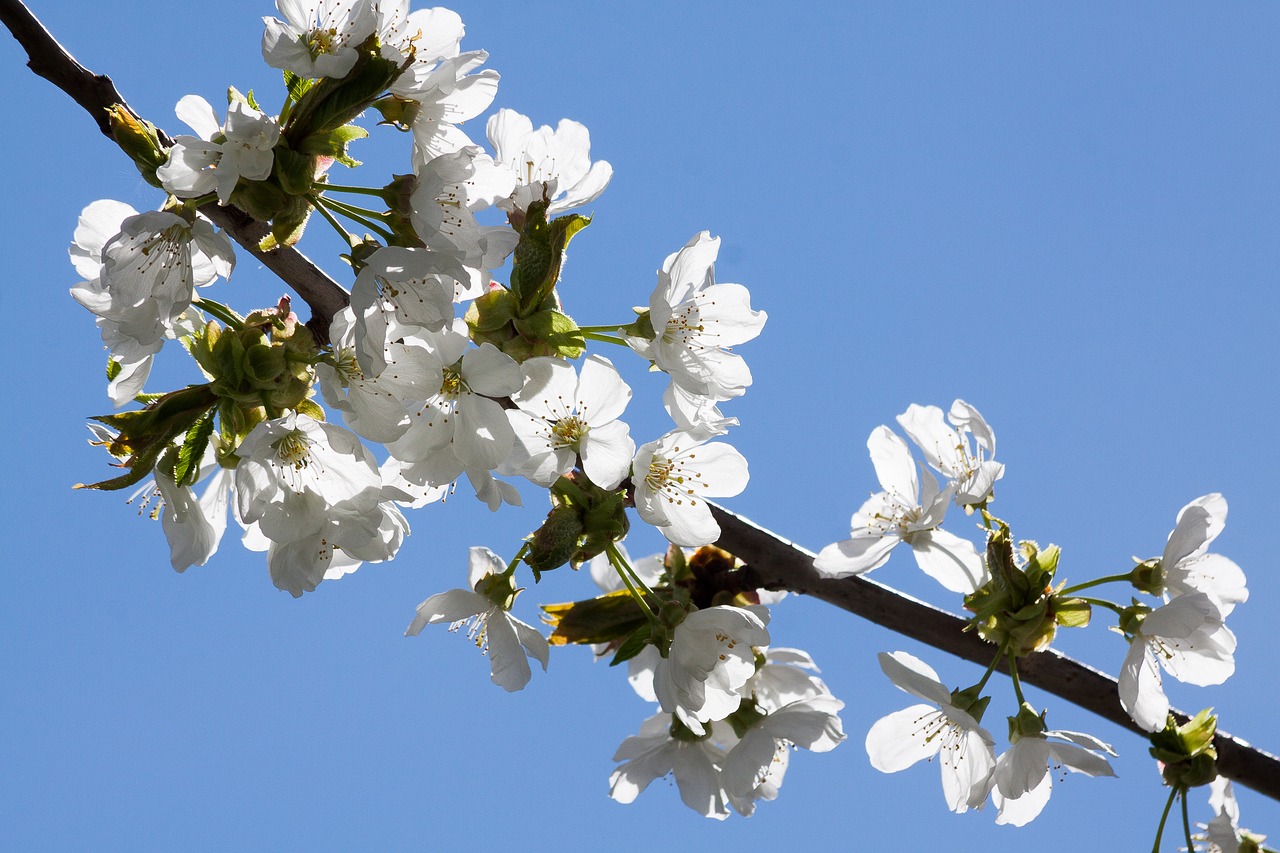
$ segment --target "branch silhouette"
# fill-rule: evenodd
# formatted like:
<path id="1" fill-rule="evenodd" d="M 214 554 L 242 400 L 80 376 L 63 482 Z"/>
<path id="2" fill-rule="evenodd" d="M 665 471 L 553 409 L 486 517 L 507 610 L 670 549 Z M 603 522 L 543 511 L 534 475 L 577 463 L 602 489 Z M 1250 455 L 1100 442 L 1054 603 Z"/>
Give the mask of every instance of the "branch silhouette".
<path id="1" fill-rule="evenodd" d="M 860 577 L 837 579 L 823 577 L 813 568 L 813 553 L 724 508 L 711 505 L 723 533 L 716 544 L 746 562 L 746 581 L 755 587 L 789 591 L 812 596 L 896 632 L 985 667 L 992 658 L 992 646 L 964 628 L 965 620 L 882 584 Z M 20 0 L 0 0 L 0 19 L 26 52 L 30 69 L 63 91 L 88 112 L 101 132 L 114 141 L 106 110 L 119 104 L 136 116 L 108 76 L 93 73 L 77 62 Z M 296 249 L 285 247 L 262 253 L 256 246 L 268 227 L 237 208 L 210 203 L 200 209 L 305 300 L 313 313 L 308 326 L 324 342 L 333 316 L 350 302 L 348 292 Z M 1056 651 L 1048 650 L 1019 659 L 1019 678 L 1146 738 L 1147 734 L 1133 723 L 1120 704 L 1116 679 Z M 1280 759 L 1220 729 L 1215 738 L 1220 774 L 1280 802 Z M 1175 710 L 1180 723 L 1190 716 Z M 158 131 L 162 141 L 172 141 L 163 131 Z M 1008 672 L 1003 661 L 997 668 Z"/>

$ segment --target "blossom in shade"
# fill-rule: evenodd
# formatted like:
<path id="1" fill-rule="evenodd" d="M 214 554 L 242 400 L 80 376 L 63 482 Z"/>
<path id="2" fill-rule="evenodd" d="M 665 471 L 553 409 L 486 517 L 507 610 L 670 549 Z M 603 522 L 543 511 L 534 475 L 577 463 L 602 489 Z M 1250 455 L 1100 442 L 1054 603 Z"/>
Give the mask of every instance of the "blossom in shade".
<path id="1" fill-rule="evenodd" d="M 496 602 L 480 591 L 491 577 L 505 573 L 507 565 L 488 548 L 472 547 L 469 556 L 469 579 L 472 589 L 456 589 L 431 596 L 419 605 L 415 616 L 405 633 L 406 637 L 417 635 L 427 624 L 448 623 L 451 632 L 466 627 L 466 636 L 489 656 L 492 681 L 510 692 L 522 689 L 532 677 L 528 657 L 537 660 L 545 671 L 549 661 L 549 646 L 547 641 L 536 629 L 513 616 L 505 606 L 509 602 Z"/>

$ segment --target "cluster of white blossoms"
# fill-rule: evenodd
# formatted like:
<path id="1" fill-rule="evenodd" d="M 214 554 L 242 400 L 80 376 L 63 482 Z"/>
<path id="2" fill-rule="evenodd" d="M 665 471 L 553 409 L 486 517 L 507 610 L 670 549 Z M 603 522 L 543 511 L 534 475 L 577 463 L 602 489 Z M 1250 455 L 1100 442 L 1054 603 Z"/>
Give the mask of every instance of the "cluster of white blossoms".
<path id="1" fill-rule="evenodd" d="M 525 502 L 520 488 L 546 490 L 552 509 L 509 560 L 486 548 L 471 548 L 468 586 L 431 595 L 419 605 L 406 635 L 440 622 L 461 630 L 489 657 L 492 681 L 511 692 L 528 685 L 534 660 L 546 671 L 551 644 L 579 643 L 627 664 L 628 681 L 658 711 L 617 749 L 609 794 L 628 804 L 655 779 L 673 774 L 685 805 L 716 820 L 776 797 L 794 747 L 825 753 L 845 739 L 836 700 L 806 652 L 771 646 L 768 605 L 781 601 L 732 555 L 711 546 L 722 534 L 707 498 L 736 496 L 748 485 L 747 459 L 722 439 L 739 422 L 719 409 L 752 385 L 751 371 L 734 348 L 759 336 L 766 320 L 742 285 L 715 281 L 719 239 L 701 231 L 663 261 L 646 305 L 629 322 L 581 327 L 570 317 L 557 289 L 569 242 L 592 221 L 579 211 L 607 189 L 613 167 L 591 157 L 589 131 L 567 118 L 551 129 L 505 107 L 491 114 L 479 144 L 461 126 L 491 109 L 499 82 L 483 51 L 462 51 L 463 21 L 448 9 L 409 10 L 407 0 L 276 0 L 281 18 L 264 17 L 263 58 L 283 73 L 285 96 L 276 114 L 231 88 L 224 119 L 197 94 L 181 98 L 175 112 L 195 133 L 170 139 L 122 108 L 110 110 L 113 134 L 149 182 L 168 193 L 160 210 L 141 213 L 117 201 L 96 201 L 83 210 L 69 254 L 82 280 L 70 292 L 96 318 L 108 355 L 108 396 L 119 411 L 96 418 L 90 432 L 125 472 L 91 487 L 151 492 L 178 572 L 212 559 L 233 517 L 248 549 L 265 552 L 272 583 L 296 597 L 367 564 L 394 560 L 411 529 L 404 512 L 442 501 L 463 477 L 491 511 Z M 849 578 L 878 568 L 905 542 L 921 570 L 964 601 L 973 631 L 996 648 L 990 668 L 974 686 L 951 691 L 928 665 L 904 651 L 879 656 L 892 683 L 923 702 L 881 718 L 865 737 L 872 766 L 889 773 L 938 756 L 945 801 L 957 813 L 995 803 L 998 822 L 1022 826 L 1045 808 L 1056 767 L 1093 776 L 1111 775 L 1111 747 L 1091 735 L 1050 729 L 1022 695 L 1016 660 L 1049 647 L 1059 627 L 1084 627 L 1096 608 L 1113 610 L 1130 647 L 1118 680 L 1121 703 L 1139 727 L 1165 739 L 1166 770 L 1181 754 L 1160 671 L 1196 685 L 1218 684 L 1233 673 L 1235 638 L 1223 621 L 1247 596 L 1244 574 L 1231 560 L 1207 551 L 1226 523 L 1226 500 L 1211 493 L 1183 507 L 1161 557 L 1141 562 L 1130 572 L 1070 586 L 1055 581 L 1061 549 L 1019 540 L 988 510 L 1005 466 L 995 460 L 995 435 L 976 408 L 959 399 L 948 410 L 912 404 L 896 421 L 924 461 L 887 425 L 866 440 L 880 488 L 853 513 L 849 538 L 824 547 L 813 565 L 826 578 Z M 253 248 L 266 253 L 296 244 L 313 217 L 333 227 L 348 244 L 353 277 L 348 306 L 313 325 L 300 322 L 288 300 L 243 314 L 196 294 L 235 267 L 231 242 L 200 211 L 234 205 L 267 228 Z M 335 165 L 356 168 L 347 146 L 369 134 L 354 121 L 371 109 L 413 142 L 408 171 L 380 187 L 345 186 L 332 179 Z M 604 594 L 542 609 L 551 637 L 513 615 L 519 569 L 533 574 L 585 564 Z M 634 437 L 625 416 L 633 391 L 597 343 L 637 356 L 670 379 L 662 400 L 672 425 L 663 435 Z M 166 393 L 145 392 L 154 359 L 168 340 L 179 340 L 207 381 Z M 1017 702 L 1003 754 L 982 722 L 987 681 L 1000 663 L 1009 669 Z M 1229 849 L 1244 838 L 1229 786 L 1216 788 L 1209 849 Z M 632 562 L 624 546 L 631 511 L 672 543 L 666 554 Z M 1075 593 L 1106 582 L 1126 582 L 1159 600 L 1125 606 Z M 952 505 L 983 527 L 983 544 L 941 528 Z M 1174 788 L 1208 783 L 1198 752 Z M 1202 750 L 1215 724 L 1204 711 L 1194 722 Z M 383 204 L 377 211 L 339 200 L 349 195 Z"/>
<path id="2" fill-rule="evenodd" d="M 554 287 L 567 240 L 590 220 L 562 214 L 598 199 L 613 174 L 608 162 L 591 160 L 587 128 L 566 118 L 553 131 L 507 108 L 492 114 L 486 128 L 490 154 L 460 126 L 489 108 L 497 92 L 497 73 L 482 69 L 484 51 L 462 52 L 463 22 L 448 9 L 409 10 L 407 3 L 384 0 L 278 0 L 280 18 L 264 17 L 263 57 L 285 73 L 288 95 L 278 116 L 262 110 L 256 97 L 231 90 L 225 120 L 197 94 L 180 99 L 176 114 L 195 132 L 163 146 L 152 132 L 153 157 L 134 157 L 170 195 L 162 211 L 140 214 L 119 202 L 97 201 L 83 211 L 71 256 L 85 280 L 71 291 L 96 316 L 112 360 L 110 397 L 118 407 L 139 397 L 164 340 L 198 341 L 210 393 L 186 402 L 195 414 L 159 425 L 121 414 L 97 437 L 135 473 L 100 486 L 136 481 L 159 463 L 164 525 L 177 568 L 204 564 L 217 549 L 228 511 L 245 528 L 245 545 L 266 552 L 275 584 L 297 596 L 362 564 L 393 559 L 409 529 L 401 510 L 442 499 L 463 475 L 491 509 L 523 502 L 511 476 L 547 489 L 568 475 L 606 491 L 625 490 L 643 518 L 683 545 L 708 544 L 720 535 L 704 498 L 737 494 L 747 483 L 747 463 L 732 447 L 712 440 L 737 421 L 722 417 L 715 404 L 742 393 L 751 379 L 741 358 L 727 349 L 758 335 L 764 320 L 740 285 L 715 284 L 711 267 L 719 244 L 704 232 L 665 261 L 644 322 L 608 327 L 614 334 L 590 336 L 642 352 L 673 376 L 672 431 L 638 448 L 622 418 L 632 393 L 608 357 L 585 353 L 586 338 L 562 311 Z M 312 338 L 285 306 L 245 317 L 194 294 L 235 265 L 230 241 L 199 213 L 200 205 L 235 204 L 272 224 L 262 248 L 295 242 L 312 214 L 346 217 L 375 231 L 361 241 L 351 237 L 356 275 L 350 303 L 327 328 L 328 346 Z M 349 121 L 370 105 L 413 139 L 410 177 L 363 193 L 381 196 L 389 211 L 381 216 L 336 200 L 329 172 L 336 161 L 352 166 L 346 145 L 367 133 Z M 516 253 L 524 240 L 533 255 L 560 256 L 543 268 Z M 212 479 L 202 499 L 191 490 L 218 468 L 235 471 Z M 348 429 L 326 421 L 314 390 Z M 493 277 L 516 254 L 508 287 Z"/>
<path id="3" fill-rule="evenodd" d="M 1170 707 L 1162 685 L 1161 668 L 1179 681 L 1200 686 L 1220 684 L 1233 674 L 1236 639 L 1224 620 L 1248 596 L 1244 573 L 1232 560 L 1207 550 L 1226 525 L 1227 504 L 1222 495 L 1213 493 L 1194 500 L 1180 511 L 1161 558 L 1140 565 L 1137 571 L 1150 567 L 1152 581 L 1146 590 L 1161 596 L 1165 603 L 1153 609 L 1140 604 L 1128 609 L 1119 627 L 1130 637 L 1130 648 L 1120 670 L 1119 683 L 1120 700 L 1127 713 L 1142 728 L 1153 732 L 1165 727 Z"/>
<path id="4" fill-rule="evenodd" d="M 726 819 L 731 809 L 750 817 L 757 801 L 775 799 L 789 764 L 791 748 L 799 747 L 815 752 L 830 751 L 846 738 L 838 714 L 844 705 L 815 674 L 818 669 L 806 651 L 769 646 L 768 609 L 762 604 L 743 607 L 721 605 L 691 612 L 676 625 L 665 657 L 652 644 L 629 661 L 628 681 L 641 699 L 658 704 L 659 712 L 644 721 L 638 734 L 624 739 L 613 759 L 621 763 L 610 777 L 610 795 L 619 802 L 630 803 L 655 779 L 673 775 L 683 803 L 708 818 Z M 591 573 L 607 592 L 614 590 L 613 574 L 605 558 L 594 559 Z M 660 555 L 636 561 L 650 583 L 657 583 L 663 569 Z M 757 597 L 771 601 L 776 598 L 760 592 Z"/>
<path id="5" fill-rule="evenodd" d="M 819 573 L 837 578 L 859 575 L 883 565 L 899 542 L 909 545 L 919 568 L 949 590 L 962 594 L 976 633 L 997 646 L 991 667 L 981 681 L 969 688 L 950 690 L 927 664 L 906 652 L 881 653 L 880 665 L 895 686 L 926 702 L 883 717 L 868 732 L 865 745 L 873 767 L 891 773 L 938 756 L 946 804 L 955 813 L 982 808 L 989 799 L 998 809 L 997 823 L 1023 825 L 1038 816 L 1050 797 L 1054 767 L 1092 776 L 1114 776 L 1107 757 L 1115 754 L 1110 746 L 1090 734 L 1047 729 L 1043 716 L 1024 701 L 1015 675 L 1019 712 L 1009 717 L 1009 749 L 997 756 L 994 737 L 980 722 L 990 700 L 982 691 L 997 663 L 1005 659 L 1013 670 L 1019 656 L 1047 648 L 1059 627 L 1083 627 L 1097 606 L 1112 610 L 1130 647 L 1119 677 L 1120 702 L 1139 727 L 1156 734 L 1171 724 L 1170 707 L 1161 685 L 1161 669 L 1180 680 L 1201 686 L 1220 683 L 1233 673 L 1235 640 L 1223 619 L 1248 596 L 1243 572 L 1230 560 L 1207 550 L 1225 525 L 1226 503 L 1220 494 L 1205 495 L 1184 507 L 1161 557 L 1142 562 L 1131 572 L 1074 585 L 1054 584 L 1060 550 L 1030 542 L 1012 543 L 1007 526 L 986 511 L 1005 466 L 995 461 L 995 433 L 973 406 L 956 399 L 946 417 L 938 407 L 914 405 L 896 419 L 928 463 L 916 463 L 906 442 L 885 425 L 874 429 L 867 444 L 881 488 L 853 514 L 851 538 L 826 546 L 813 562 Z M 1125 582 L 1162 600 L 1154 608 L 1134 600 L 1130 607 L 1073 594 L 1105 582 Z M 987 541 L 983 547 L 940 528 L 951 505 L 981 513 Z"/>

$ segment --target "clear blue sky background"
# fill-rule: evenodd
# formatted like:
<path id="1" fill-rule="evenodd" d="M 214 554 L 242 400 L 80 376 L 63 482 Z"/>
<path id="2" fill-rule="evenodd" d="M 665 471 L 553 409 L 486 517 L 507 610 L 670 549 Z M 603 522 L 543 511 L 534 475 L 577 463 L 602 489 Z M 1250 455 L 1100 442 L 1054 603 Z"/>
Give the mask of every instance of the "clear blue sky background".
<path id="1" fill-rule="evenodd" d="M 751 460 L 752 484 L 730 506 L 812 549 L 848 536 L 848 516 L 875 485 L 864 439 L 911 403 L 973 402 L 994 425 L 1007 471 L 993 508 L 1020 536 L 1063 545 L 1065 577 L 1080 581 L 1159 553 L 1179 507 L 1210 490 L 1227 495 L 1231 519 L 1216 546 L 1248 571 L 1253 598 L 1229 620 L 1240 637 L 1237 676 L 1222 688 L 1169 687 L 1177 706 L 1218 708 L 1224 729 L 1280 750 L 1275 724 L 1277 463 L 1276 450 L 1280 244 L 1280 9 L 1263 3 L 898 4 L 574 3 L 523 5 L 472 2 L 455 6 L 503 79 L 497 101 L 549 124 L 565 116 L 583 121 L 616 175 L 567 264 L 563 295 L 581 323 L 607 323 L 647 300 L 660 261 L 702 228 L 723 236 L 719 279 L 745 283 L 770 318 L 762 339 L 743 348 L 757 379 L 748 396 L 725 407 L 743 423 L 730 439 Z M 524 692 L 510 697 L 489 682 L 486 663 L 466 641 L 441 629 L 400 637 L 420 599 L 463 582 L 467 545 L 511 552 L 545 510 L 530 490 L 530 509 L 492 516 L 466 494 L 411 517 L 415 533 L 393 565 L 369 566 L 298 601 L 272 588 L 262 559 L 229 540 L 210 566 L 175 575 L 160 528 L 110 494 L 72 493 L 71 484 L 105 477 L 105 455 L 85 444 L 85 417 L 106 412 L 101 348 L 90 317 L 66 295 L 76 277 L 64 254 L 80 208 L 104 196 L 149 209 L 161 200 L 67 98 L 28 72 L 15 42 L 0 36 L 0 79 L 7 95 L 0 237 L 7 260 L 0 315 L 4 328 L 5 559 L 0 607 L 0 846 L 10 849 L 315 849 L 744 850 L 819 844 L 845 849 L 1146 849 L 1165 796 L 1141 739 L 1053 700 L 1050 724 L 1093 732 L 1119 748 L 1118 779 L 1060 781 L 1044 814 L 1026 830 L 993 826 L 994 810 L 956 817 L 945 811 L 935 766 L 883 777 L 869 766 L 862 743 L 869 725 L 912 701 L 880 676 L 874 653 L 901 648 L 926 657 L 952 685 L 974 682 L 980 670 L 820 604 L 794 599 L 774 609 L 774 641 L 811 650 L 845 708 L 848 742 L 829 755 L 796 754 L 780 797 L 749 820 L 707 821 L 684 808 L 664 781 L 626 808 L 606 797 L 613 750 L 650 712 L 620 677 L 581 650 L 560 651 Z M 55 34 L 91 69 L 110 74 L 141 114 L 178 133 L 171 107 L 187 92 L 218 102 L 228 83 L 278 104 L 277 80 L 257 52 L 267 2 L 34 3 Z M 274 303 L 282 286 L 244 254 L 223 299 L 243 309 Z M 664 430 L 659 380 L 631 367 L 633 432 L 642 442 Z M 1060 648 L 1114 673 L 1125 653 L 1121 639 L 1097 630 L 1061 639 Z M 362 182 L 407 169 L 406 141 L 385 129 L 354 153 L 380 168 Z M 956 610 L 903 553 L 874 576 Z M 559 572 L 521 599 L 521 608 L 588 595 L 588 579 Z M 1280 838 L 1280 806 L 1241 790 L 1244 824 Z M 999 682 L 987 723 L 1001 737 L 1012 694 Z M 342 277 L 319 224 L 302 247 Z M 192 377 L 178 351 L 156 376 L 178 384 Z M 630 544 L 638 555 L 657 550 L 661 538 L 646 532 Z"/>

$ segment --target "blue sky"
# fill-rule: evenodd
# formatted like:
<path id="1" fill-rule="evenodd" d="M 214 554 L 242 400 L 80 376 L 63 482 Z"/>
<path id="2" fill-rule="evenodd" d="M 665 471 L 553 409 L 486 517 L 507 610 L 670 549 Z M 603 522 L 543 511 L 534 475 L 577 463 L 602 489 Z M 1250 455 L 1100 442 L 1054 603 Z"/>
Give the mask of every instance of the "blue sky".
<path id="1" fill-rule="evenodd" d="M 562 295 L 580 323 L 608 323 L 646 301 L 662 259 L 704 228 L 723 238 L 717 279 L 746 284 L 770 318 L 760 339 L 741 348 L 756 378 L 748 395 L 724 407 L 743 424 L 729 438 L 751 460 L 751 486 L 729 506 L 813 550 L 847 536 L 849 515 L 876 486 L 864 439 L 912 403 L 973 402 L 994 426 L 1007 471 L 992 509 L 1021 537 L 1062 545 L 1064 576 L 1081 581 L 1159 554 L 1178 509 L 1199 494 L 1222 491 L 1232 511 L 1216 547 L 1249 573 L 1252 597 L 1229 621 L 1240 638 L 1236 677 L 1219 688 L 1168 687 L 1176 706 L 1217 708 L 1223 728 L 1272 750 L 1280 749 L 1268 687 L 1279 646 L 1270 609 L 1280 597 L 1274 559 L 1280 243 L 1280 10 L 1263 4 L 753 4 L 651 2 L 643 6 L 456 4 L 469 30 L 463 48 L 484 48 L 503 77 L 496 102 L 547 124 L 569 116 L 591 128 L 594 156 L 611 161 L 616 175 L 570 254 Z M 486 663 L 465 640 L 441 630 L 401 637 L 418 601 L 463 582 L 469 544 L 511 553 L 546 509 L 531 489 L 527 509 L 491 515 L 465 493 L 409 517 L 415 532 L 394 564 L 369 566 L 298 601 L 272 588 L 262 559 L 230 541 L 207 567 L 172 573 L 161 529 L 111 494 L 72 493 L 71 484 L 105 477 L 105 456 L 85 444 L 84 418 L 107 411 L 100 344 L 89 315 L 66 295 L 76 277 L 64 254 L 80 208 L 105 196 L 145 209 L 161 201 L 69 99 L 29 73 L 14 42 L 3 38 L 0 69 L 11 117 L 0 144 L 7 287 L 3 288 L 7 559 L 0 605 L 0 843 L 11 849 L 319 849 L 519 846 L 523 849 L 763 849 L 802 840 L 868 848 L 1148 847 L 1165 796 L 1142 740 L 1056 700 L 1047 702 L 1053 727 L 1090 731 L 1118 748 L 1117 779 L 1067 778 L 1039 820 L 1022 830 L 993 826 L 994 811 L 949 815 L 932 766 L 883 777 L 868 765 L 862 739 L 874 720 L 911 702 L 880 675 L 874 653 L 901 648 L 926 658 L 950 684 L 971 684 L 980 670 L 818 603 L 793 599 L 774 609 L 774 643 L 809 649 L 845 708 L 846 743 L 829 755 L 796 754 L 778 800 L 721 824 L 694 815 L 661 780 L 627 808 L 606 797 L 613 750 L 650 713 L 621 677 L 580 650 L 560 650 L 523 693 L 509 696 L 489 682 Z M 120 2 L 108 8 L 34 3 L 56 36 L 91 69 L 109 74 L 140 113 L 175 133 L 174 102 L 192 92 L 218 104 L 227 85 L 254 89 L 268 110 L 281 94 L 257 50 L 268 3 L 228 0 L 213 15 L 203 3 Z M 657 401 L 664 384 L 630 363 L 632 434 L 652 438 L 667 428 Z M 244 309 L 274 303 L 282 285 L 245 255 L 221 297 Z M 384 129 L 358 147 L 370 186 L 407 167 L 406 140 Z M 1098 628 L 1063 637 L 1058 647 L 1114 674 L 1125 652 L 1121 640 Z M 899 554 L 874 577 L 955 610 L 956 603 Z M 590 595 L 588 579 L 559 571 L 520 600 L 523 607 Z M 1280 836 L 1280 805 L 1240 790 L 1245 825 Z M 317 223 L 302 248 L 339 278 L 344 271 Z M 1013 699 L 1000 683 L 987 721 L 999 738 Z M 158 380 L 185 383 L 193 372 L 169 351 Z M 642 530 L 628 544 L 636 555 L 658 550 L 661 537 Z"/>

